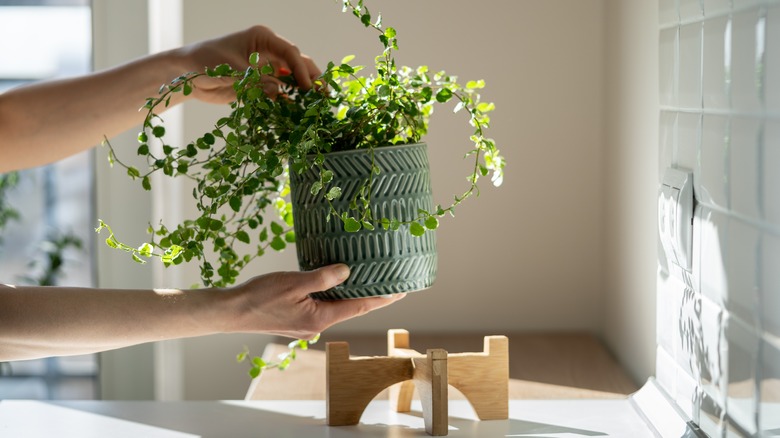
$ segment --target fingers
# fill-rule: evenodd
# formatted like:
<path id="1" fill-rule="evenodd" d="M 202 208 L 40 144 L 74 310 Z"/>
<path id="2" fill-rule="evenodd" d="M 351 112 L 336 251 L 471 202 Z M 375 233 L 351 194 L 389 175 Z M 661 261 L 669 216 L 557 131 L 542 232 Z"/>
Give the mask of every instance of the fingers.
<path id="1" fill-rule="evenodd" d="M 313 61 L 307 56 L 302 54 L 296 45 L 267 28 L 262 28 L 262 30 L 267 32 L 267 48 L 270 53 L 281 58 L 289 68 L 294 76 L 298 84 L 302 89 L 307 90 L 311 88 L 313 79 L 320 75 L 321 71 L 317 68 Z"/>
<path id="2" fill-rule="evenodd" d="M 397 294 L 379 297 L 353 299 L 336 301 L 322 301 L 318 302 L 318 310 L 328 326 L 356 317 L 395 303 L 404 298 L 406 293 Z"/>

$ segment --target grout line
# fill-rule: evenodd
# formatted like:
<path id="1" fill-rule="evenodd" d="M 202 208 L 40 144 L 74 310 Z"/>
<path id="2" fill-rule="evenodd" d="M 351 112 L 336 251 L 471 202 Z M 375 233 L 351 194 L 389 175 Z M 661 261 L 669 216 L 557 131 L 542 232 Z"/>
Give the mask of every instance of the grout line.
<path id="1" fill-rule="evenodd" d="M 743 6 L 736 8 L 732 7 L 726 10 L 720 11 L 716 13 L 708 14 L 690 18 L 680 19 L 677 21 L 659 24 L 659 30 L 667 30 L 675 27 L 688 25 L 731 16 L 731 15 L 754 10 L 757 11 L 763 7 L 770 7 L 774 4 L 769 1 L 765 0 L 751 5 Z"/>

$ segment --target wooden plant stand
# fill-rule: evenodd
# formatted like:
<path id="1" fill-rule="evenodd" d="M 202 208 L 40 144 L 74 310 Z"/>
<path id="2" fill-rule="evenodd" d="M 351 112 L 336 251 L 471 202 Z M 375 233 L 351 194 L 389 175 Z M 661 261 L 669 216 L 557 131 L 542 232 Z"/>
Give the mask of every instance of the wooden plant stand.
<path id="1" fill-rule="evenodd" d="M 445 436 L 448 432 L 448 384 L 460 390 L 472 406 L 480 420 L 508 419 L 508 383 L 509 379 L 508 340 L 506 336 L 488 336 L 484 338 L 484 347 L 482 353 L 460 353 L 448 354 L 444 349 L 428 349 L 425 355 L 409 348 L 409 331 L 396 329 L 388 331 L 388 356 L 350 358 L 348 342 L 330 342 L 326 344 L 326 397 L 327 423 L 331 426 L 354 425 L 358 423 L 368 403 L 380 392 L 390 385 L 390 404 L 398 412 L 409 412 L 414 388 L 418 391 L 423 409 L 426 432 L 433 436 Z"/>

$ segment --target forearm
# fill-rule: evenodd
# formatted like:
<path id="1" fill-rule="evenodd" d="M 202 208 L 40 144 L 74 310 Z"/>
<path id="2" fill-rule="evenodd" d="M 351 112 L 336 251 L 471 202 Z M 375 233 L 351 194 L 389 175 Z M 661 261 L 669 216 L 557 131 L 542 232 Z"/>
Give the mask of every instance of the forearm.
<path id="1" fill-rule="evenodd" d="M 0 96 L 0 173 L 49 163 L 82 151 L 100 143 L 104 136 L 110 137 L 122 132 L 143 121 L 145 113 L 139 110 L 148 97 L 156 96 L 159 86 L 188 71 L 189 61 L 176 50 L 140 59 L 108 70 L 80 77 L 39 83 L 10 90 Z M 177 92 L 177 99 L 183 98 Z"/>
<path id="2" fill-rule="evenodd" d="M 238 307 L 236 294 L 228 290 L 205 289 L 201 290 L 133 290 L 50 287 L 17 287 L 0 285 L 0 361 L 28 359 L 50 356 L 89 353 L 113 349 L 147 342 L 204 335 L 227 331 Z"/>

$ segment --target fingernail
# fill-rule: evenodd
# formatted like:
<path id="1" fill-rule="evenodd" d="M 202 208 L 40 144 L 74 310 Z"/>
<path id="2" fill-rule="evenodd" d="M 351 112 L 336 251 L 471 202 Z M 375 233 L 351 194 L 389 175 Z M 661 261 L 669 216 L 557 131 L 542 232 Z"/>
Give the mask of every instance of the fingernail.
<path id="1" fill-rule="evenodd" d="M 340 264 L 335 266 L 335 272 L 336 276 L 339 281 L 343 281 L 347 279 L 348 278 L 350 274 L 350 270 L 348 266 L 344 264 Z"/>

